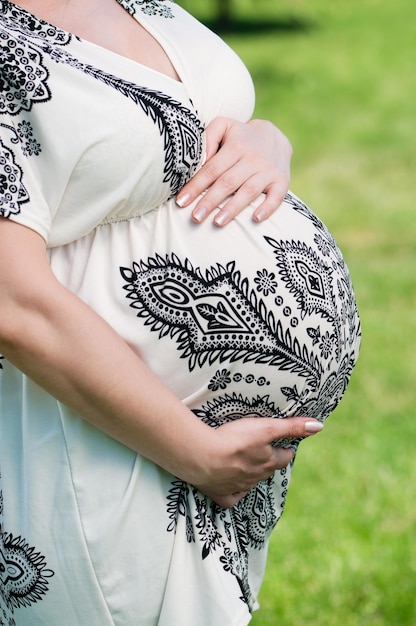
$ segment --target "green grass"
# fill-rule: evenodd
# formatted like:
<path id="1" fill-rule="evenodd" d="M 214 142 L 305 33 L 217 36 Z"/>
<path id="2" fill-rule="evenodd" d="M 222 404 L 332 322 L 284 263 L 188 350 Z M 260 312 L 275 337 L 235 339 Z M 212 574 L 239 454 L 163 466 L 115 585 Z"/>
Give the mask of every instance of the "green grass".
<path id="1" fill-rule="evenodd" d="M 416 133 L 416 73 L 415 62 L 416 18 L 414 0 L 290 0 L 235 0 L 236 14 L 242 30 L 224 35 L 250 68 L 258 90 L 256 116 L 272 119 L 290 138 L 294 147 L 291 187 L 325 220 L 343 250 L 353 277 L 363 325 L 362 355 L 345 398 L 327 424 L 324 433 L 304 443 L 297 459 L 285 513 L 273 536 L 265 581 L 260 598 L 261 608 L 252 621 L 253 626 L 416 626 L 416 414 L 415 407 L 416 349 L 416 249 L 415 205 Z M 275 30 L 256 30 L 256 21 L 277 19 Z M 205 3 L 194 1 L 190 10 L 209 18 Z M 252 24 L 252 32 L 243 32 L 241 20 Z M 278 28 L 279 22 L 303 27 L 296 29 Z"/>

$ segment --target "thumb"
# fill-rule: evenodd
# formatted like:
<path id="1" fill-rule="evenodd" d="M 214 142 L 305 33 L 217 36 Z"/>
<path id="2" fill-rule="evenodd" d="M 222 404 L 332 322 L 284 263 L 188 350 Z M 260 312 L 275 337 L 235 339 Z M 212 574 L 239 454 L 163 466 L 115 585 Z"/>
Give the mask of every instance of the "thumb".
<path id="1" fill-rule="evenodd" d="M 216 117 L 208 124 L 205 131 L 206 143 L 206 161 L 216 154 L 220 146 L 229 127 L 229 121 L 224 117 Z"/>
<path id="2" fill-rule="evenodd" d="M 268 442 L 271 443 L 281 439 L 291 439 L 304 438 L 315 434 L 323 430 L 324 424 L 315 419 L 302 417 L 291 417 L 287 418 L 279 418 L 275 419 L 265 418 L 256 419 L 263 422 Z"/>

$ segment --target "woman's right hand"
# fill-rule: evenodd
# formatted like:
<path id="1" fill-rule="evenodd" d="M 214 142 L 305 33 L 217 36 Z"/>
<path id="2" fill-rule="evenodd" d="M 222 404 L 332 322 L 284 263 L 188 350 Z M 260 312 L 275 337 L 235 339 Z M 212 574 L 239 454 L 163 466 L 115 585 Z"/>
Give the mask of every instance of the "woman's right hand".
<path id="1" fill-rule="evenodd" d="M 240 500 L 260 481 L 270 478 L 276 470 L 284 469 L 292 460 L 295 452 L 290 448 L 272 446 L 272 442 L 281 439 L 291 438 L 295 439 L 308 437 L 322 430 L 323 424 L 314 419 L 299 417 L 280 419 L 245 417 L 244 418 L 230 422 L 213 431 L 213 437 L 207 438 L 206 454 L 208 459 L 205 477 L 195 485 L 203 492 L 224 508 L 232 507 Z"/>

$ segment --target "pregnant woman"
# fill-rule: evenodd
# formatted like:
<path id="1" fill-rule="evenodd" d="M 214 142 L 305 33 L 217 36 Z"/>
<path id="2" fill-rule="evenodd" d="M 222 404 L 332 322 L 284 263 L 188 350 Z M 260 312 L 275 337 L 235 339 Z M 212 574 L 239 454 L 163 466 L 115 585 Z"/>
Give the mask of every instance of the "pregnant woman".
<path id="1" fill-rule="evenodd" d="M 264 571 L 269 537 L 283 510 L 293 459 L 301 439 L 316 432 L 344 394 L 359 351 L 360 327 L 351 280 L 340 250 L 323 224 L 294 194 L 276 202 L 276 186 L 248 170 L 227 199 L 217 196 L 215 218 L 209 217 L 225 173 L 220 170 L 196 199 L 192 195 L 230 144 L 225 138 L 213 158 L 209 129 L 249 123 L 253 108 L 253 84 L 243 64 L 222 41 L 170 0 L 26 0 L 0 3 L 0 293 L 0 515 L 0 622 L 12 626 L 157 626 L 241 626 L 250 622 Z M 237 215 L 243 197 L 248 207 Z M 267 220 L 272 202 L 276 212 Z"/>

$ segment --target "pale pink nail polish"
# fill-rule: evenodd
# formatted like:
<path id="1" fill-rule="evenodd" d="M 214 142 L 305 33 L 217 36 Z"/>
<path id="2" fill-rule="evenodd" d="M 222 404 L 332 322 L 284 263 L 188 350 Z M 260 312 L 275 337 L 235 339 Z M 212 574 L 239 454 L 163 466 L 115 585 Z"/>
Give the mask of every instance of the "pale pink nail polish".
<path id="1" fill-rule="evenodd" d="M 194 220 L 195 221 L 199 223 L 203 221 L 207 214 L 207 209 L 204 207 L 199 207 L 193 212 L 192 216 Z"/>
<path id="2" fill-rule="evenodd" d="M 186 193 L 176 198 L 176 203 L 180 208 L 184 207 L 189 200 L 190 198 L 190 194 Z"/>
<path id="3" fill-rule="evenodd" d="M 260 222 L 264 220 L 266 217 L 267 216 L 265 211 L 263 210 L 259 210 L 253 217 L 256 222 Z"/>
<path id="4" fill-rule="evenodd" d="M 222 211 L 214 220 L 214 222 L 217 226 L 221 226 L 227 222 L 229 218 L 229 213 L 226 211 Z"/>
<path id="5" fill-rule="evenodd" d="M 311 421 L 305 423 L 305 428 L 306 432 L 311 433 L 316 433 L 322 431 L 324 427 L 322 423 L 318 421 Z"/>

